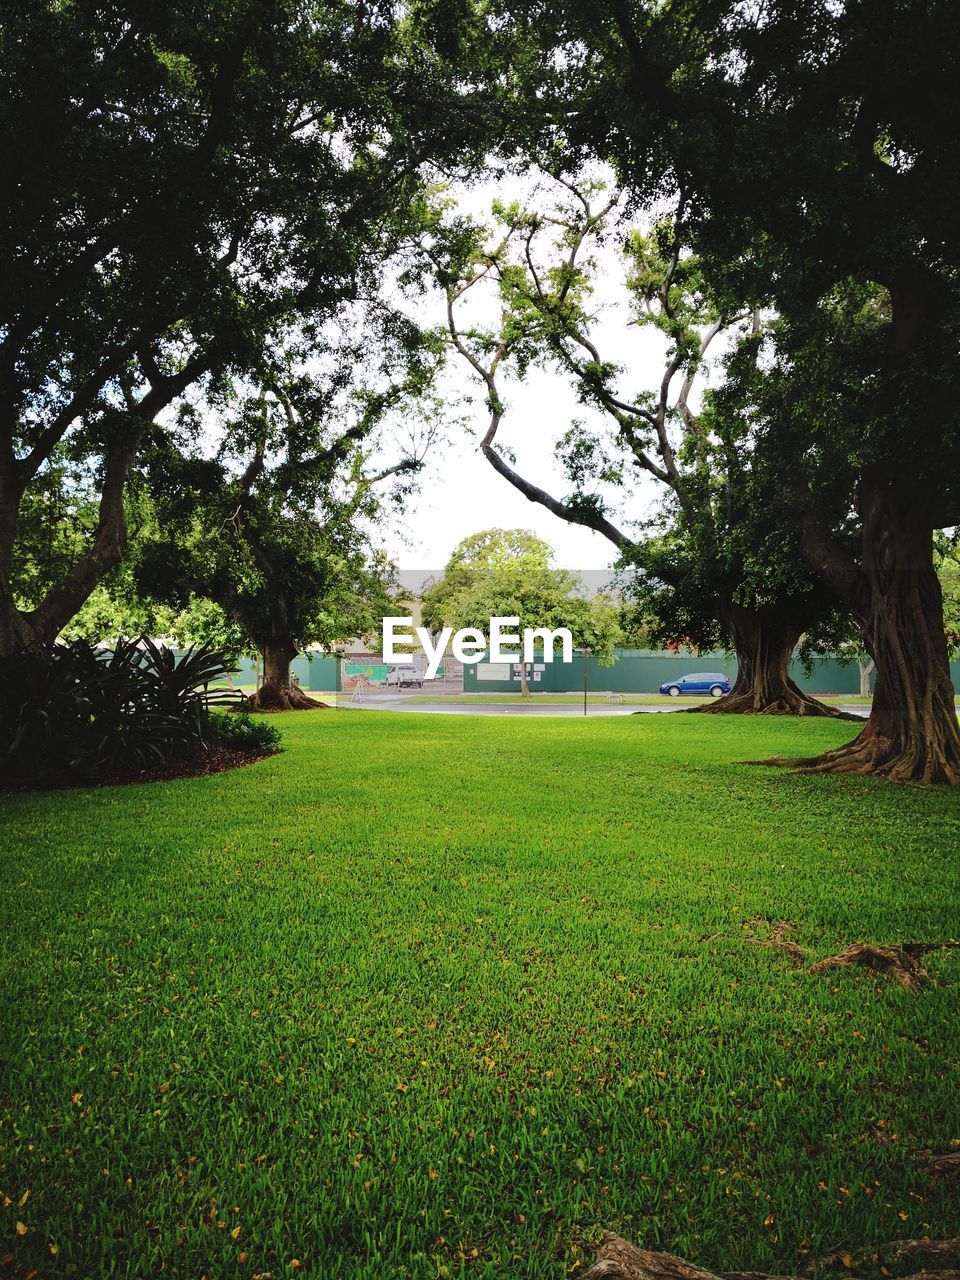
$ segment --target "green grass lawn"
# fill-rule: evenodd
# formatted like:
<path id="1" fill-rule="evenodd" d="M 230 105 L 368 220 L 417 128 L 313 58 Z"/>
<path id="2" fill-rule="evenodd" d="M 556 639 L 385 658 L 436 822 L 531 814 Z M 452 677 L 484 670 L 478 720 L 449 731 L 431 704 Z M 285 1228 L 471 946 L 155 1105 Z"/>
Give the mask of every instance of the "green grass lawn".
<path id="1" fill-rule="evenodd" d="M 811 752 L 845 740 L 849 724 L 689 717 L 503 720 L 324 711 L 281 716 L 286 752 L 230 774 L 170 783 L 2 798 L 3 1067 L 0 1082 L 0 1256 L 0 1276 L 248 1277 L 564 1277 L 603 1227 L 717 1268 L 792 1271 L 806 1255 L 898 1237 L 949 1236 L 960 1225 L 960 1177 L 931 1183 L 923 1161 L 960 1137 L 960 951 L 932 954 L 928 989 L 916 995 L 861 969 L 816 976 L 745 940 L 786 919 L 813 959 L 853 942 L 960 938 L 960 795 L 845 779 L 811 778 L 737 763 L 776 752 Z"/>

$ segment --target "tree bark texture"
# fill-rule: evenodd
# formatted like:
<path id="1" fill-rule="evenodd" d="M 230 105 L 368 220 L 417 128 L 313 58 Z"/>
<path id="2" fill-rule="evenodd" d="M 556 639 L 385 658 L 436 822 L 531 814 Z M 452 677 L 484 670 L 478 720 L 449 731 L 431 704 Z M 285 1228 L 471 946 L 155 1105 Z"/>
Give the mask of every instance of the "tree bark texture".
<path id="1" fill-rule="evenodd" d="M 852 608 L 865 648 L 877 667 L 872 709 L 861 734 L 851 743 L 800 764 L 815 772 L 847 772 L 884 776 L 900 782 L 960 784 L 960 734 L 949 667 L 940 584 L 934 568 L 931 518 L 922 495 L 914 494 L 889 476 L 865 473 L 861 479 L 862 565 L 853 595 Z"/>
<path id="2" fill-rule="evenodd" d="M 756 714 L 771 715 L 843 717 L 843 713 L 804 692 L 790 677 L 789 666 L 801 632 L 796 623 L 772 609 L 751 609 L 733 604 L 725 607 L 723 613 L 734 643 L 738 667 L 737 676 L 731 692 L 697 711 L 701 714 Z"/>
<path id="3" fill-rule="evenodd" d="M 324 707 L 324 703 L 310 697 L 291 681 L 290 666 L 297 653 L 297 649 L 290 641 L 266 643 L 261 649 L 263 661 L 263 681 L 259 689 L 246 700 L 245 707 L 262 711 L 305 710 Z"/>

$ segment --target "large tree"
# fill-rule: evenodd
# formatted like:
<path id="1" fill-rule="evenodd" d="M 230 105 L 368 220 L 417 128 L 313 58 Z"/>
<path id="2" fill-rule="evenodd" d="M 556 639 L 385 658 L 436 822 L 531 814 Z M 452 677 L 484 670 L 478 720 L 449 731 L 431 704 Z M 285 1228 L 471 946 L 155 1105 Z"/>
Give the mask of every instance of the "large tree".
<path id="1" fill-rule="evenodd" d="M 710 706 L 710 712 L 841 715 L 805 693 L 790 679 L 789 664 L 800 637 L 833 619 L 837 605 L 802 560 L 797 535 L 776 538 L 775 488 L 765 488 L 755 463 L 750 418 L 711 404 L 697 409 L 695 388 L 719 339 L 738 344 L 737 355 L 748 362 L 756 348 L 761 318 L 751 308 L 721 307 L 709 296 L 698 260 L 683 249 L 676 218 L 662 217 L 645 233 L 620 214 L 621 198 L 609 196 L 601 183 L 560 179 L 543 183 L 524 205 L 498 205 L 500 232 L 494 235 L 458 217 L 442 216 L 426 246 L 447 294 L 447 319 L 453 347 L 483 381 L 490 415 L 480 451 L 494 469 L 526 497 L 567 521 L 598 531 L 617 547 L 622 564 L 633 568 L 645 608 L 659 616 L 661 639 L 736 649 L 739 676 L 731 693 Z M 576 398 L 605 415 L 589 424 L 577 422 L 555 443 L 574 491 L 559 499 L 517 469 L 498 436 L 507 410 L 499 374 L 511 363 L 521 377 L 532 359 L 545 360 L 557 375 L 570 377 Z M 660 334 L 664 363 L 654 386 L 645 386 L 634 370 L 604 356 L 596 286 L 612 259 L 619 274 L 619 301 L 625 325 Z M 468 304 L 482 287 L 492 284 L 499 292 L 500 320 L 494 331 L 472 322 Z M 641 532 L 629 532 L 608 505 L 611 491 L 632 503 L 630 527 Z M 664 495 L 655 520 L 645 519 L 651 477 Z M 606 262 L 596 260 L 597 249 L 606 249 Z"/>
<path id="2" fill-rule="evenodd" d="M 568 153 L 589 152 L 613 163 L 628 189 L 640 197 L 680 193 L 689 235 L 716 282 L 738 300 L 771 297 L 782 315 L 801 323 L 842 287 L 877 288 L 883 295 L 884 315 L 865 378 L 840 378 L 832 389 L 838 401 L 856 400 L 854 411 L 807 422 L 811 454 L 841 425 L 856 477 L 849 496 L 859 514 L 860 540 L 854 555 L 831 536 L 837 512 L 810 507 L 804 517 L 805 555 L 857 620 L 878 673 L 871 715 L 857 740 L 821 758 L 818 769 L 875 773 L 901 780 L 960 782 L 960 735 L 949 677 L 940 591 L 933 565 L 933 531 L 960 521 L 960 362 L 956 356 L 960 303 L 960 179 L 955 161 L 955 122 L 960 104 L 960 12 L 951 0 L 851 0 L 743 5 L 737 0 L 679 0 L 666 6 L 641 0 L 552 0 L 504 7 L 522 35 L 549 51 L 535 90 L 548 131 Z M 815 368 L 816 345 L 803 363 L 808 374 Z"/>
<path id="3" fill-rule="evenodd" d="M 65 447 L 58 448 L 23 497 L 18 520 L 17 556 L 12 565 L 11 588 L 20 608 L 29 613 L 70 569 L 94 535 L 98 522 L 98 499 L 96 479 L 83 459 L 75 459 Z M 168 636 L 172 615 L 138 594 L 133 573 L 134 563 L 128 556 L 104 575 L 59 634 L 65 641 L 80 638 L 95 643 L 143 635 Z M 135 480 L 127 484 L 124 499 L 124 522 L 134 545 L 156 532 L 156 512 L 147 490 Z"/>
<path id="4" fill-rule="evenodd" d="M 444 4 L 402 5 L 383 0 L 360 6 L 345 0 L 244 0 L 226 5 L 176 0 L 145 6 L 126 1 L 38 1 L 4 8 L 0 110 L 5 172 L 0 209 L 0 653 L 50 643 L 124 551 L 124 482 L 149 427 L 192 386 L 259 370 L 265 345 L 292 324 L 320 320 L 356 292 L 364 273 L 374 273 L 403 232 L 424 165 L 431 160 L 463 161 L 482 151 L 505 80 L 482 75 L 485 46 L 472 44 L 469 4 L 452 20 Z M 87 461 L 97 486 L 98 518 L 91 534 L 43 597 L 25 606 L 14 597 L 12 580 L 21 505 L 62 442 Z"/>
<path id="5" fill-rule="evenodd" d="M 291 682 L 291 661 L 309 644 L 328 647 L 370 631 L 386 609 L 388 569 L 371 540 L 385 499 L 403 500 L 434 439 L 436 405 L 431 392 L 437 344 L 394 312 L 365 308 L 346 333 L 335 332 L 323 353 L 313 338 L 306 361 L 285 367 L 265 386 L 240 385 L 204 432 L 205 405 L 184 413 L 178 442 L 168 433 L 158 433 L 144 463 L 158 513 L 158 532 L 138 551 L 137 578 L 144 591 L 180 608 L 194 598 L 214 600 L 263 659 L 263 682 L 249 704 L 264 710 L 304 709 L 319 705 Z"/>

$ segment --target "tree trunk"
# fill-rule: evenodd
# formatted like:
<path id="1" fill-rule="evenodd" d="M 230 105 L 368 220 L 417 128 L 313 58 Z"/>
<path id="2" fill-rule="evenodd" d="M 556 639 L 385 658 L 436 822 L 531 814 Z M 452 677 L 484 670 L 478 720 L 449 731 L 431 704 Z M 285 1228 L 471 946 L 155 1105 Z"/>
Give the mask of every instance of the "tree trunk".
<path id="1" fill-rule="evenodd" d="M 0 586 L 0 658 L 7 657 L 21 649 L 43 649 L 46 638 L 31 624 L 29 616 L 18 609 L 14 601 L 8 582 L 2 582 Z"/>
<path id="2" fill-rule="evenodd" d="M 872 658 L 865 662 L 861 660 L 858 662 L 859 676 L 859 688 L 861 697 L 870 697 L 872 692 L 871 683 L 871 677 L 875 669 L 875 664 Z"/>
<path id="3" fill-rule="evenodd" d="M 525 698 L 529 696 L 529 689 L 527 675 L 527 663 L 521 660 L 520 665 L 521 696 Z"/>
<path id="4" fill-rule="evenodd" d="M 737 605 L 729 605 L 724 610 L 724 617 L 733 639 L 738 665 L 737 677 L 730 693 L 701 708 L 693 709 L 698 713 L 844 717 L 844 713 L 808 695 L 790 678 L 789 667 L 801 631 L 796 625 L 770 609 L 750 609 Z"/>
<path id="5" fill-rule="evenodd" d="M 297 655 L 297 648 L 291 642 L 283 643 L 270 642 L 263 645 L 261 649 L 263 661 L 263 681 L 259 689 L 245 701 L 244 707 L 264 711 L 301 710 L 324 707 L 328 705 L 311 698 L 291 682 L 290 669 L 292 661 Z"/>
<path id="6" fill-rule="evenodd" d="M 15 483 L 8 468 L 0 471 L 0 656 L 6 656 L 18 649 L 39 649 L 53 644 L 58 634 L 73 618 L 108 572 L 121 562 L 126 546 L 127 532 L 123 502 L 126 479 L 142 435 L 142 428 L 123 437 L 106 452 L 98 524 L 92 539 L 34 609 L 24 612 L 15 604 L 11 583 L 13 558 L 23 486 Z"/>
<path id="7" fill-rule="evenodd" d="M 960 734 L 950 673 L 940 584 L 933 565 L 933 544 L 928 507 L 922 495 L 914 495 L 889 478 L 865 472 L 860 484 L 860 512 L 862 523 L 862 568 L 853 611 L 862 633 L 864 647 L 877 666 L 872 709 L 861 734 L 851 743 L 802 764 L 815 772 L 848 772 L 884 776 L 903 782 L 957 784 L 960 780 Z"/>
<path id="8" fill-rule="evenodd" d="M 23 615 L 16 605 L 11 581 L 13 552 L 17 532 L 19 504 L 22 496 L 22 488 L 15 483 L 12 463 L 0 459 L 0 657 L 8 656 L 18 649 L 33 647 L 29 629 L 25 627 Z"/>

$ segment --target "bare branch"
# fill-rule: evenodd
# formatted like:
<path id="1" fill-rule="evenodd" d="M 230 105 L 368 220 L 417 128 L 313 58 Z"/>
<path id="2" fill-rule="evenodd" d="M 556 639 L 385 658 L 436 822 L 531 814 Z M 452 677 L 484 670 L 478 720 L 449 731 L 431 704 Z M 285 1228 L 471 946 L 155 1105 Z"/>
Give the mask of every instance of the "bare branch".
<path id="1" fill-rule="evenodd" d="M 411 473 L 419 470 L 423 461 L 415 457 L 406 457 L 391 466 L 386 468 L 375 474 L 364 476 L 362 483 L 364 489 L 379 483 L 393 475 Z"/>
<path id="2" fill-rule="evenodd" d="M 494 468 L 530 501 L 538 503 L 563 520 L 586 527 L 600 533 L 618 547 L 633 545 L 630 539 L 600 513 L 555 499 L 546 491 L 520 476 L 491 445 L 485 443 L 480 446 L 483 454 Z"/>

